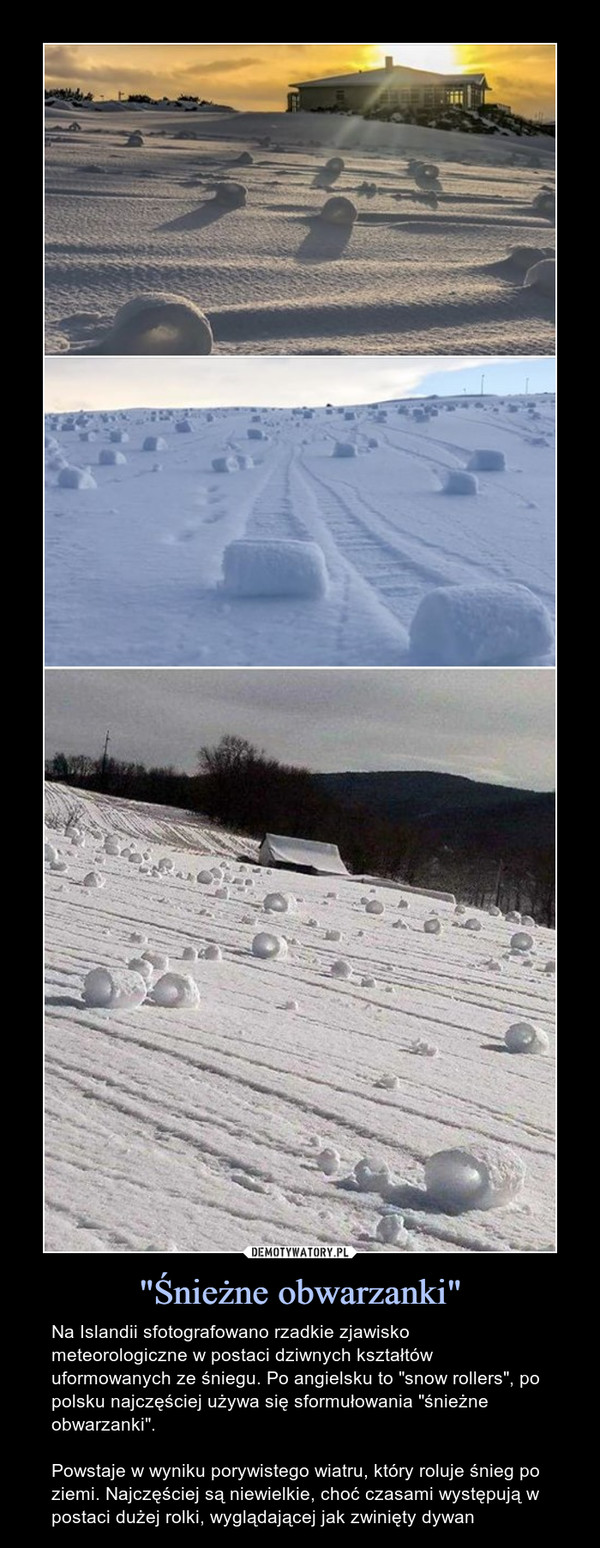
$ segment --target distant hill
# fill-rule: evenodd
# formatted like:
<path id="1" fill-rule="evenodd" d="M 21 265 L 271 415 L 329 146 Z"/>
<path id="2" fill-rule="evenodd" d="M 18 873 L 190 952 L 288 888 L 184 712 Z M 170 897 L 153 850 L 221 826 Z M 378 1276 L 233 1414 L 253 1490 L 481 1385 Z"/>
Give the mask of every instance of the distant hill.
<path id="1" fill-rule="evenodd" d="M 413 826 L 446 844 L 460 843 L 478 847 L 483 843 L 488 851 L 513 853 L 521 849 L 545 849 L 554 843 L 554 795 L 475 781 L 461 776 L 425 771 L 349 771 L 313 775 L 317 785 L 341 802 L 361 806 L 381 818 Z"/>

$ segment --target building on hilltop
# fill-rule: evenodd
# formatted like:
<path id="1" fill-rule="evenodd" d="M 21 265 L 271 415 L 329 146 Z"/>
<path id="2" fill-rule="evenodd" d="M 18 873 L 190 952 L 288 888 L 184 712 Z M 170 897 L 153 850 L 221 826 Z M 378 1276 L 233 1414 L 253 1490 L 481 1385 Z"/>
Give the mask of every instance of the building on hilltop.
<path id="1" fill-rule="evenodd" d="M 287 111 L 334 111 L 364 113 L 378 111 L 390 113 L 411 110 L 437 110 L 450 106 L 474 109 L 485 106 L 485 92 L 491 90 L 484 74 L 445 75 L 394 64 L 393 57 L 387 56 L 384 68 L 353 73 L 292 84 L 287 99 Z"/>

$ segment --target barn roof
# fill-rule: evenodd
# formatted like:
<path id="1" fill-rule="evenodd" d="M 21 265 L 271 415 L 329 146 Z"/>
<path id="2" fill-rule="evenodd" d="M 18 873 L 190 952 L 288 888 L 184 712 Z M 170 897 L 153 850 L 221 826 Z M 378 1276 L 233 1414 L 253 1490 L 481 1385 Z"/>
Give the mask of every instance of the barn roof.
<path id="1" fill-rule="evenodd" d="M 361 84 L 375 87 L 388 84 L 395 77 L 398 85 L 398 76 L 405 80 L 407 86 L 443 84 L 449 86 L 457 86 L 469 81 L 490 90 L 484 73 L 470 73 L 451 75 L 423 71 L 400 65 L 390 69 L 382 68 L 373 70 L 353 72 L 344 75 L 308 80 L 289 84 L 296 89 L 307 87 L 334 87 L 339 88 Z"/>
<path id="2" fill-rule="evenodd" d="M 273 862 L 313 869 L 324 874 L 338 874 L 348 875 L 347 869 L 340 855 L 338 846 L 334 844 L 266 833 L 262 842 L 260 851 L 266 845 Z"/>

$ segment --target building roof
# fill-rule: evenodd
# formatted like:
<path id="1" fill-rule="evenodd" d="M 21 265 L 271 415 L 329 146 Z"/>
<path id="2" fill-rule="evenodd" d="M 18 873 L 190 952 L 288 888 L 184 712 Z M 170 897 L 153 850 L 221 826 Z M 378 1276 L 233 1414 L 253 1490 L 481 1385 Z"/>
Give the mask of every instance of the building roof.
<path id="1" fill-rule="evenodd" d="M 339 88 L 359 84 L 375 87 L 388 84 L 392 78 L 405 80 L 407 86 L 414 85 L 432 85 L 436 83 L 453 86 L 469 81 L 489 89 L 485 76 L 481 73 L 471 73 L 451 75 L 423 71 L 400 65 L 395 65 L 390 69 L 383 68 L 372 70 L 354 72 L 344 75 L 310 80 L 289 84 L 297 89 L 305 87 L 334 87 Z"/>
<path id="2" fill-rule="evenodd" d="M 340 855 L 338 845 L 266 833 L 262 842 L 261 851 L 266 844 L 271 859 L 282 864 L 312 869 L 323 874 L 331 874 L 348 875 L 347 869 Z"/>

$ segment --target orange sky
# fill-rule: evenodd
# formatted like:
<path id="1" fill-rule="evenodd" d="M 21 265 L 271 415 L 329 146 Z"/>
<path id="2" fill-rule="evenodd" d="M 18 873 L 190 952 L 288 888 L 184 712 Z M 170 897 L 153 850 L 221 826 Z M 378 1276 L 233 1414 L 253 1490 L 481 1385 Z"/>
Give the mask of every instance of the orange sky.
<path id="1" fill-rule="evenodd" d="M 397 62 L 419 68 L 445 71 L 484 69 L 493 88 L 492 98 L 509 104 L 518 111 L 553 116 L 554 68 L 554 44 L 246 44 L 70 43 L 46 45 L 46 77 L 48 87 L 78 85 L 98 98 L 139 91 L 158 97 L 188 92 L 241 109 L 268 110 L 285 109 L 288 84 L 299 80 L 381 66 L 387 53 Z"/>

